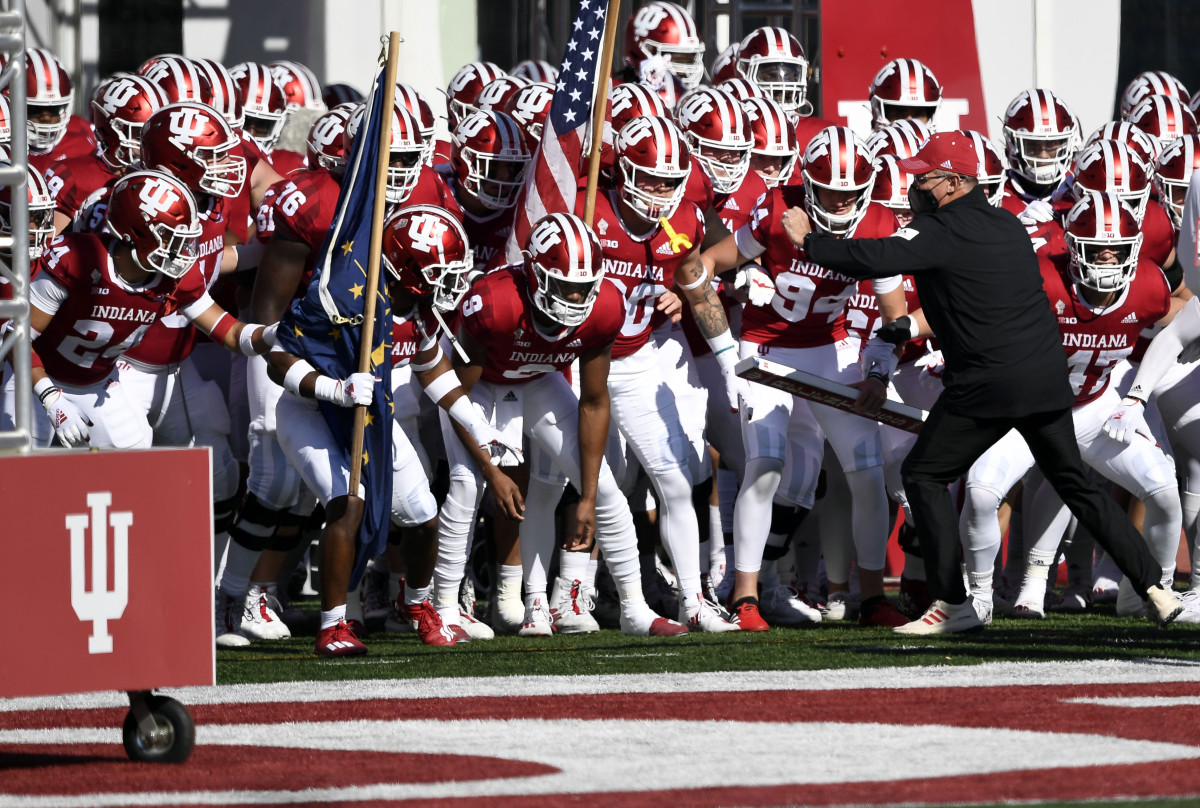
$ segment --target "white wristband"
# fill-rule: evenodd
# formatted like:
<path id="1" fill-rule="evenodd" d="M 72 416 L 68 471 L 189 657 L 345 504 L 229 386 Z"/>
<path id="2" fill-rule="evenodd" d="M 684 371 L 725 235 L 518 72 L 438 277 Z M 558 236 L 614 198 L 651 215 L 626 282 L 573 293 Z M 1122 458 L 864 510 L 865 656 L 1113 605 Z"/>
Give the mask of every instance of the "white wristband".
<path id="1" fill-rule="evenodd" d="M 440 345 L 436 345 L 436 351 L 434 357 L 425 363 L 418 363 L 414 361 L 410 363 L 411 369 L 415 372 L 423 372 L 434 369 L 444 355 L 441 349 Z"/>
<path id="2" fill-rule="evenodd" d="M 340 381 L 324 375 L 319 375 L 314 383 L 314 398 L 341 406 L 348 406 L 346 403 L 346 398 L 343 394 Z"/>
<path id="3" fill-rule="evenodd" d="M 44 408 L 49 411 L 51 405 L 61 396 L 62 392 L 49 377 L 45 377 L 34 384 L 33 391 Z"/>
<path id="4" fill-rule="evenodd" d="M 306 361 L 302 359 L 298 359 L 288 370 L 284 379 L 284 389 L 298 396 L 302 395 L 299 388 L 302 381 L 309 373 L 316 372 L 316 369 Z"/>
<path id="5" fill-rule="evenodd" d="M 443 397 L 456 388 L 460 386 L 459 380 L 455 371 L 449 371 L 438 376 L 429 383 L 425 388 L 425 393 L 435 404 L 440 402 Z"/>
<path id="6" fill-rule="evenodd" d="M 726 330 L 710 338 L 705 339 L 721 367 L 730 364 L 736 364 L 737 358 L 737 344 L 730 331 Z"/>
<path id="7" fill-rule="evenodd" d="M 481 423 L 478 411 L 467 396 L 461 396 L 448 410 L 448 415 L 465 429 L 472 437 L 477 439 L 478 429 Z"/>
<path id="8" fill-rule="evenodd" d="M 241 354 L 247 356 L 254 356 L 258 354 L 253 345 L 253 337 L 255 333 L 265 331 L 266 327 L 258 324 L 250 323 L 244 323 L 238 339 L 238 347 Z"/>

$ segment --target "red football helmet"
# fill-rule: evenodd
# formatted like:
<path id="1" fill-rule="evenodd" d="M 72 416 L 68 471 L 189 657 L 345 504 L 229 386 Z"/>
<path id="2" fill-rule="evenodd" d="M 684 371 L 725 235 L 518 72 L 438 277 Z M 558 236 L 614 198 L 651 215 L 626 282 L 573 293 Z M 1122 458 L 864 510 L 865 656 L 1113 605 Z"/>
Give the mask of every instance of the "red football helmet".
<path id="1" fill-rule="evenodd" d="M 192 192 L 224 197 L 236 197 L 241 193 L 246 179 L 247 168 L 245 159 L 232 153 L 240 141 L 224 118 L 211 107 L 191 102 L 181 102 L 167 105 L 153 113 L 144 125 L 141 134 L 141 154 L 143 164 L 148 168 L 168 172 L 182 181 Z"/>
<path id="2" fill-rule="evenodd" d="M 735 64 L 738 74 L 754 84 L 775 100 L 791 115 L 808 115 L 812 110 L 806 99 L 808 71 L 808 61 L 798 40 L 784 29 L 775 27 L 761 27 L 750 33 L 740 44 Z M 801 112 L 806 105 L 810 112 Z"/>
<path id="3" fill-rule="evenodd" d="M 1156 138 L 1152 138 L 1138 127 L 1126 121 L 1113 121 L 1105 124 L 1094 132 L 1084 144 L 1084 149 L 1099 140 L 1116 140 L 1125 143 L 1133 153 L 1148 168 L 1152 167 L 1160 152 L 1161 148 Z"/>
<path id="4" fill-rule="evenodd" d="M 238 88 L 244 114 L 244 132 L 265 151 L 269 152 L 274 146 L 282 131 L 287 104 L 282 88 L 276 84 L 270 70 L 264 65 L 252 62 L 244 62 L 233 67 L 230 72 Z"/>
<path id="5" fill-rule="evenodd" d="M 11 141 L 11 114 L 8 96 L 4 94 L 0 93 L 0 145 L 8 146 Z"/>
<path id="6" fill-rule="evenodd" d="M 430 205 L 416 205 L 399 209 L 385 222 L 382 240 L 382 261 L 392 279 L 417 298 L 431 302 L 438 312 L 445 313 L 454 310 L 470 286 L 469 275 L 473 267 L 473 254 L 467 235 L 460 222 L 443 208 Z"/>
<path id="7" fill-rule="evenodd" d="M 416 120 L 403 105 L 394 102 L 391 129 L 390 157 L 385 195 L 388 203 L 394 205 L 404 203 L 417 183 L 422 168 L 425 151 L 422 137 Z M 345 126 L 343 136 L 345 160 L 351 159 L 354 142 L 364 122 L 366 109 L 365 103 L 354 110 Z"/>
<path id="8" fill-rule="evenodd" d="M 523 78 L 506 75 L 489 82 L 477 95 L 474 106 L 479 109 L 503 111 L 505 104 L 519 91 L 530 84 L 528 80 Z"/>
<path id="9" fill-rule="evenodd" d="M 515 120 L 503 112 L 476 110 L 460 121 L 452 133 L 450 162 L 460 187 L 490 210 L 506 210 L 514 204 L 521 187 L 530 158 L 530 153 L 520 127 Z"/>
<path id="10" fill-rule="evenodd" d="M 306 109 L 324 111 L 321 88 L 314 73 L 306 66 L 298 62 L 289 60 L 280 60 L 267 65 L 275 81 L 283 91 L 287 109 Z"/>
<path id="11" fill-rule="evenodd" d="M 1144 216 L 1151 189 L 1151 178 L 1148 170 L 1123 142 L 1112 140 L 1099 140 L 1081 152 L 1075 159 L 1072 188 L 1076 201 L 1088 193 L 1113 192 L 1131 208 L 1140 226 Z"/>
<path id="12" fill-rule="evenodd" d="M 1128 119 L 1129 113 L 1149 96 L 1156 95 L 1174 96 L 1187 105 L 1190 93 L 1179 79 L 1164 71 L 1153 70 L 1140 73 L 1126 85 L 1121 97 L 1120 113 L 1123 120 Z"/>
<path id="13" fill-rule="evenodd" d="M 1035 89 L 1023 91 L 1008 106 L 1003 123 L 1008 164 L 1014 173 L 1031 183 L 1041 186 L 1057 185 L 1063 179 L 1073 155 L 1073 141 L 1076 131 L 1076 119 L 1067 106 L 1051 90 Z"/>
<path id="14" fill-rule="evenodd" d="M 324 86 L 322 94 L 322 101 L 327 109 L 331 109 L 342 104 L 350 104 L 354 106 L 364 102 L 365 98 L 360 91 L 350 85 L 342 83 L 336 83 Z"/>
<path id="15" fill-rule="evenodd" d="M 620 198 L 641 218 L 650 223 L 657 224 L 660 218 L 669 218 L 674 214 L 683 198 L 691 166 L 689 151 L 683 134 L 674 123 L 664 117 L 640 117 L 632 120 L 622 128 L 615 144 L 614 159 L 615 188 Z"/>
<path id="16" fill-rule="evenodd" d="M 56 147 L 66 135 L 73 101 L 73 85 L 68 72 L 52 52 L 44 48 L 28 48 L 25 52 L 28 149 L 33 154 L 44 154 Z"/>
<path id="17" fill-rule="evenodd" d="M 168 103 L 187 102 L 203 103 L 212 107 L 214 99 L 214 90 L 209 80 L 194 61 L 183 57 L 173 56 L 164 56 L 158 58 L 148 67 L 145 77 L 156 84 L 163 93 Z"/>
<path id="18" fill-rule="evenodd" d="M 123 176 L 114 186 L 109 197 L 105 217 L 108 228 L 118 238 L 131 246 L 134 259 L 143 270 L 158 272 L 172 278 L 181 278 L 195 263 L 198 256 L 197 240 L 202 234 L 196 202 L 189 190 L 178 178 L 159 171 L 136 171 Z"/>
<path id="19" fill-rule="evenodd" d="M 611 129 L 615 137 L 628 122 L 638 117 L 669 117 L 669 112 L 659 95 L 649 88 L 637 83 L 624 83 L 614 87 L 610 96 L 611 104 Z"/>
<path id="20" fill-rule="evenodd" d="M 734 42 L 729 45 L 716 56 L 711 67 L 711 73 L 714 84 L 722 84 L 732 79 L 739 78 L 736 63 L 740 42 Z"/>
<path id="21" fill-rule="evenodd" d="M 1159 156 L 1155 165 L 1154 180 L 1160 202 L 1164 202 L 1178 230 L 1182 221 L 1183 204 L 1192 175 L 1200 165 L 1200 135 L 1185 135 L 1172 141 Z"/>
<path id="22" fill-rule="evenodd" d="M 699 85 L 704 76 L 703 56 L 705 47 L 698 37 L 695 23 L 687 11 L 677 4 L 660 0 L 653 0 L 633 14 L 627 25 L 625 40 L 625 65 L 636 70 L 642 61 L 658 55 L 666 60 L 670 71 L 680 79 L 687 90 Z"/>
<path id="23" fill-rule="evenodd" d="M 912 175 L 899 168 L 897 156 L 891 154 L 883 154 L 874 161 L 875 176 L 870 199 L 891 209 L 902 226 L 906 225 L 913 217 L 908 197 L 908 191 Z"/>
<path id="24" fill-rule="evenodd" d="M 712 182 L 714 191 L 719 194 L 729 194 L 739 188 L 749 168 L 750 153 L 754 140 L 749 119 L 736 98 L 720 89 L 699 87 L 688 92 L 681 100 L 676 111 L 676 119 L 693 154 Z"/>
<path id="25" fill-rule="evenodd" d="M 91 101 L 91 122 L 101 149 L 100 157 L 113 170 L 132 167 L 140 162 L 140 138 L 142 127 L 152 114 L 167 103 L 165 96 L 156 84 L 141 76 L 127 74 L 105 80 L 98 85 Z"/>
<path id="26" fill-rule="evenodd" d="M 315 121 L 309 131 L 306 147 L 309 168 L 320 168 L 337 172 L 344 171 L 346 164 L 346 155 L 344 141 L 344 131 L 349 120 L 356 107 L 350 104 L 336 106 Z"/>
<path id="27" fill-rule="evenodd" d="M 415 119 L 422 138 L 424 149 L 423 162 L 427 165 L 431 165 L 436 146 L 435 128 L 436 124 L 436 118 L 430 106 L 421 94 L 410 85 L 397 83 L 395 91 L 395 102 L 408 109 Z"/>
<path id="28" fill-rule="evenodd" d="M 27 184 L 29 227 L 28 243 L 29 261 L 35 261 L 43 255 L 46 248 L 56 235 L 54 223 L 55 202 L 42 175 L 31 168 L 27 168 Z M 11 206 L 12 200 L 12 186 L 0 186 L 0 237 L 9 237 L 13 235 Z M 7 257 L 11 256 L 11 248 L 0 248 L 0 255 Z"/>
<path id="29" fill-rule="evenodd" d="M 1068 214 L 1065 225 L 1065 239 L 1070 257 L 1070 270 L 1074 282 L 1099 292 L 1112 292 L 1125 288 L 1134 277 L 1143 236 L 1133 211 L 1115 193 L 1087 193 L 1077 201 Z"/>
<path id="30" fill-rule="evenodd" d="M 493 62 L 471 62 L 460 68 L 449 82 L 445 93 L 447 97 L 448 124 L 451 130 L 457 127 L 458 122 L 477 109 L 475 105 L 477 97 L 485 86 L 506 73 Z"/>
<path id="31" fill-rule="evenodd" d="M 554 88 L 552 84 L 544 83 L 534 83 L 522 89 L 509 99 L 502 111 L 510 115 L 521 127 L 525 135 L 531 154 L 536 149 L 541 140 L 544 124 L 548 116 L 553 98 Z"/>
<path id="32" fill-rule="evenodd" d="M 740 77 L 735 77 L 719 82 L 716 87 L 729 93 L 741 102 L 751 98 L 766 97 L 765 93 L 756 85 Z"/>
<path id="33" fill-rule="evenodd" d="M 553 85 L 557 82 L 559 75 L 558 68 L 546 61 L 528 59 L 519 63 L 510 70 L 509 75 L 525 79 L 534 83 L 544 83 Z"/>
<path id="34" fill-rule="evenodd" d="M 825 231 L 838 236 L 851 237 L 865 214 L 871 200 L 874 172 L 870 156 L 865 145 L 849 128 L 834 126 L 819 131 L 808 144 L 801 162 L 801 174 L 805 189 L 804 207 L 815 224 Z M 822 191 L 837 193 L 835 209 L 830 210 L 818 195 Z"/>
<path id="35" fill-rule="evenodd" d="M 212 99 L 210 104 L 220 112 L 232 128 L 241 128 L 244 123 L 244 114 L 241 94 L 228 69 L 222 64 L 213 59 L 192 59 L 208 81 L 212 90 Z"/>
<path id="36" fill-rule="evenodd" d="M 970 138 L 975 148 L 978 162 L 978 183 L 993 206 L 1000 207 L 1003 198 L 1005 175 L 1005 163 L 1003 155 L 993 142 L 980 132 L 972 130 L 958 130 L 964 135 Z"/>
<path id="37" fill-rule="evenodd" d="M 185 58 L 181 54 L 169 53 L 165 53 L 152 56 L 144 61 L 139 67 L 136 72 L 137 75 L 145 77 L 147 74 L 159 60 L 166 58 Z"/>
<path id="38" fill-rule="evenodd" d="M 769 188 L 788 183 L 799 158 L 799 145 L 795 129 L 783 107 L 768 97 L 755 97 L 741 103 L 749 119 L 754 142 L 751 151 L 750 167 L 757 172 Z"/>
<path id="39" fill-rule="evenodd" d="M 566 213 L 553 213 L 539 220 L 531 230 L 523 252 L 529 293 L 536 308 L 552 320 L 566 327 L 576 327 L 583 323 L 592 309 L 604 276 L 601 246 L 595 234 L 579 217 Z"/>
<path id="40" fill-rule="evenodd" d="M 911 130 L 902 126 L 888 125 L 875 131 L 865 142 L 868 151 L 873 159 L 889 154 L 903 159 L 914 156 L 919 150 L 923 141 L 913 134 Z"/>
<path id="41" fill-rule="evenodd" d="M 941 101 L 942 88 L 931 70 L 917 59 L 894 59 L 883 66 L 874 78 L 868 91 L 873 118 L 873 128 L 880 129 L 897 120 L 912 118 L 931 123 Z"/>
<path id="42" fill-rule="evenodd" d="M 1128 121 L 1159 141 L 1160 147 L 1165 148 L 1171 140 L 1185 135 L 1197 133 L 1197 120 L 1184 102 L 1174 96 L 1152 95 L 1144 100 L 1129 113 Z"/>

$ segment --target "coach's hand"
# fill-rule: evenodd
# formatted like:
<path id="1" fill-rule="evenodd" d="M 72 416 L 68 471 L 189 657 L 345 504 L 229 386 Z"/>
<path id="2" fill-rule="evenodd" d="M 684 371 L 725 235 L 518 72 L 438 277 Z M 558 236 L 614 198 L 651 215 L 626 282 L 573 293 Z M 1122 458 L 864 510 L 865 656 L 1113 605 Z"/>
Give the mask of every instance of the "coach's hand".
<path id="1" fill-rule="evenodd" d="M 801 207 L 793 207 L 782 213 L 782 224 L 790 240 L 797 246 L 802 246 L 804 238 L 812 231 L 811 222 L 806 212 Z"/>

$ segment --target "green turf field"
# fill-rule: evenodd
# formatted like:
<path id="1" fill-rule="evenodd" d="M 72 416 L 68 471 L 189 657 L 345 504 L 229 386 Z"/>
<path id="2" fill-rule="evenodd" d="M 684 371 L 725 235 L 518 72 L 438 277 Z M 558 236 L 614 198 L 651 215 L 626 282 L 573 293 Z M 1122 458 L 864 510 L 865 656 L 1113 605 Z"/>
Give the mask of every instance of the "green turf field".
<path id="1" fill-rule="evenodd" d="M 969 665 L 983 662 L 1166 658 L 1200 659 L 1200 626 L 1176 625 L 1160 630 L 1143 619 L 1117 618 L 1111 607 L 1082 614 L 1050 614 L 1042 621 L 997 618 L 989 628 L 973 634 L 924 637 L 899 636 L 884 628 L 861 628 L 853 623 L 826 623 L 802 629 L 773 628 L 770 632 L 716 635 L 694 634 L 676 639 L 629 638 L 612 629 L 598 634 L 533 638 L 507 637 L 448 648 L 422 646 L 414 634 L 389 635 L 378 629 L 364 638 L 371 652 L 365 657 L 338 660 L 320 659 L 311 654 L 315 627 L 287 641 L 218 652 L 218 684 L 359 678 L 646 673 L 752 670 L 808 670 L 911 665 Z M 299 604 L 315 610 L 315 601 Z"/>

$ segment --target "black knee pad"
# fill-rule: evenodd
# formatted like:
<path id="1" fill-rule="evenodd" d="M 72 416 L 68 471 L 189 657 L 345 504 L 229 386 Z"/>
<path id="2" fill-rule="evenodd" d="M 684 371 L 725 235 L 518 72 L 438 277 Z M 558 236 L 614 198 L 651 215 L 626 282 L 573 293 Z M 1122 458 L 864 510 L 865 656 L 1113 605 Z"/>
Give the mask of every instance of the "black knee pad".
<path id="1" fill-rule="evenodd" d="M 279 526 L 287 512 L 275 510 L 265 505 L 252 493 L 248 493 L 236 520 L 229 530 L 231 538 L 246 549 L 261 551 L 269 549 Z"/>
<path id="2" fill-rule="evenodd" d="M 229 531 L 237 519 L 239 498 L 235 496 L 227 499 L 214 502 L 213 507 L 214 532 L 219 533 Z"/>
<path id="3" fill-rule="evenodd" d="M 777 560 L 785 555 L 790 545 L 793 535 L 807 514 L 809 509 L 776 503 L 772 507 L 772 514 L 769 537 L 763 556 L 764 560 L 771 561 Z"/>

